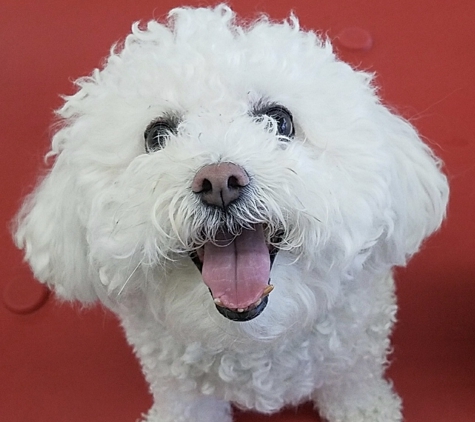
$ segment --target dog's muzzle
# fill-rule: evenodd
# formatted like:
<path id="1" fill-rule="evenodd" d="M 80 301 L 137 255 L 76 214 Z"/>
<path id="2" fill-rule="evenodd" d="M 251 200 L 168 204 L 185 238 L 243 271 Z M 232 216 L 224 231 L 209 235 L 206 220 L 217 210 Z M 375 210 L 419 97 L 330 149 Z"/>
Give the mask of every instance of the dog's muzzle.
<path id="1" fill-rule="evenodd" d="M 220 314 L 233 321 L 248 321 L 258 316 L 266 308 L 268 301 L 268 296 L 274 287 L 270 284 L 270 272 L 277 250 L 266 243 L 263 224 L 256 224 L 249 228 L 242 228 L 239 234 L 231 233 L 224 227 L 218 230 L 216 237 L 208 242 L 191 255 L 193 261 L 201 272 L 204 283 L 208 286 L 217 309 Z M 192 185 L 192 191 L 199 196 L 205 206 L 219 208 L 226 214 L 230 205 L 241 198 L 243 192 L 250 182 L 249 176 L 243 168 L 233 163 L 219 163 L 202 167 L 195 175 Z"/>

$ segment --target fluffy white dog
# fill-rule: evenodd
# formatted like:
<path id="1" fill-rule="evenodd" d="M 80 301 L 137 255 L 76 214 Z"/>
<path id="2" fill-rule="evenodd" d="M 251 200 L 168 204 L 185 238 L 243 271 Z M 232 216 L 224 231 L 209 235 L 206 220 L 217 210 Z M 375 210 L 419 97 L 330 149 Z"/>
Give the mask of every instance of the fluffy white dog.
<path id="1" fill-rule="evenodd" d="M 85 302 L 100 300 L 119 316 L 129 341 L 140 361 L 155 401 L 145 420 L 152 422 L 231 422 L 230 404 L 271 414 L 286 405 L 313 399 L 322 416 L 332 422 L 394 422 L 402 420 L 400 400 L 384 376 L 390 344 L 388 339 L 396 312 L 392 266 L 405 264 L 427 236 L 438 228 L 444 216 L 449 189 L 439 163 L 409 123 L 387 110 L 377 97 L 370 74 L 356 71 L 335 57 L 330 44 L 311 32 L 301 31 L 295 16 L 280 24 L 264 18 L 242 25 L 226 5 L 213 8 L 174 9 L 166 23 L 151 21 L 144 28 L 136 24 L 123 44 L 114 47 L 103 69 L 77 81 L 78 89 L 58 112 L 62 122 L 51 143 L 54 165 L 25 203 L 17 220 L 16 243 L 23 249 L 36 277 L 51 286 L 60 298 Z"/>

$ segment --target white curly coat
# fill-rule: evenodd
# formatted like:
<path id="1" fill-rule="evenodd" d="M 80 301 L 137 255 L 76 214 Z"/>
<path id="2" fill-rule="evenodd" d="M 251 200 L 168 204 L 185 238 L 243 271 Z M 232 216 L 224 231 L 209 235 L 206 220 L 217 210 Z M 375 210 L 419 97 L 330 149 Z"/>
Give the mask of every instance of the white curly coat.
<path id="1" fill-rule="evenodd" d="M 232 420 L 230 404 L 271 414 L 286 405 L 313 399 L 322 416 L 332 422 L 394 422 L 402 420 L 400 399 L 384 376 L 390 342 L 388 338 L 397 313 L 391 267 L 404 264 L 419 248 L 423 240 L 441 225 L 449 191 L 440 164 L 409 123 L 387 110 L 377 97 L 371 75 L 356 71 L 336 58 L 329 43 L 312 32 L 302 31 L 295 16 L 280 24 L 264 18 L 242 25 L 226 5 L 213 8 L 180 8 L 170 12 L 168 23 L 150 22 L 144 27 L 136 24 L 123 44 L 114 46 L 103 68 L 77 81 L 78 92 L 67 98 L 58 113 L 62 123 L 52 142 L 53 166 L 26 201 L 18 216 L 15 236 L 37 278 L 51 286 L 60 298 L 85 302 L 100 300 L 120 317 L 129 341 L 141 363 L 155 401 L 145 420 L 151 422 L 228 422 Z M 217 224 L 190 188 L 195 173 L 205 165 L 232 161 L 246 170 L 254 190 L 236 218 L 242 225 L 264 223 L 268 240 L 279 230 L 283 231 L 270 280 L 275 287 L 262 314 L 247 322 L 232 322 L 218 313 L 207 286 L 187 253 L 212 237 Z M 181 122 L 162 150 L 148 154 L 144 148 L 144 131 L 151 121 L 168 113 L 178 115 Z M 266 101 L 285 106 L 292 113 L 297 133 L 291 140 L 279 138 L 272 118 L 256 118 L 251 111 L 255 105 Z"/>

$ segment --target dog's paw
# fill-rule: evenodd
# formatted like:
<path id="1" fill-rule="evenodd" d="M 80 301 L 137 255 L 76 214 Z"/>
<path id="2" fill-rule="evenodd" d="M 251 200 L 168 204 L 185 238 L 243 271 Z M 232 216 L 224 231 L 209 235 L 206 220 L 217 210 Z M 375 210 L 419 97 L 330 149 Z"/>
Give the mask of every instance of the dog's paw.
<path id="1" fill-rule="evenodd" d="M 169 400 L 160 404 L 155 403 L 148 413 L 140 422 L 228 422 L 232 422 L 231 409 L 229 403 L 208 397 L 204 397 L 200 399 L 196 399 L 191 401 L 177 397 L 176 400 Z"/>
<path id="2" fill-rule="evenodd" d="M 320 392 L 316 405 L 318 406 L 320 415 L 325 418 L 328 422 L 401 422 L 403 419 L 401 409 L 402 405 L 401 400 L 397 394 L 393 391 L 391 385 L 383 380 L 376 386 L 374 384 L 371 389 L 369 386 L 355 386 L 354 391 L 342 391 Z"/>
<path id="3" fill-rule="evenodd" d="M 329 410 L 323 415 L 328 422 L 402 422 L 401 403 L 398 397 L 395 397 L 389 400 L 386 398 L 379 398 L 375 403 L 374 407 L 366 408 L 360 408 L 357 404 L 354 408 L 348 409 L 342 408 Z"/>

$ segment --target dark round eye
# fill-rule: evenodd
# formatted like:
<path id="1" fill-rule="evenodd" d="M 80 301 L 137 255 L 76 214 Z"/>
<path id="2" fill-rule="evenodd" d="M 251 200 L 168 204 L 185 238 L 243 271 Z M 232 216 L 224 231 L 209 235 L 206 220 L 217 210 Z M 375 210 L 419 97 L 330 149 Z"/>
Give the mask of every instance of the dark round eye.
<path id="1" fill-rule="evenodd" d="M 265 109 L 260 113 L 270 117 L 275 120 L 277 125 L 276 128 L 279 135 L 286 138 L 292 138 L 295 134 L 295 128 L 293 122 L 292 114 L 285 107 L 278 105 L 272 105 Z"/>
<path id="2" fill-rule="evenodd" d="M 150 124 L 147 128 L 144 133 L 145 145 L 146 152 L 149 153 L 157 151 L 165 147 L 167 142 L 169 139 L 171 134 L 176 133 L 176 123 L 169 120 L 156 120 Z"/>

